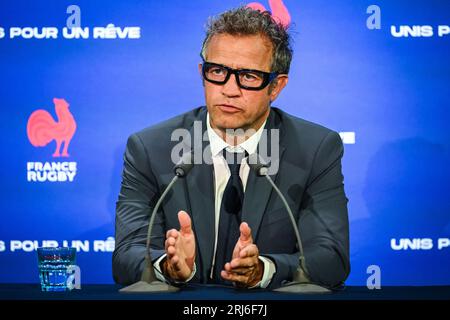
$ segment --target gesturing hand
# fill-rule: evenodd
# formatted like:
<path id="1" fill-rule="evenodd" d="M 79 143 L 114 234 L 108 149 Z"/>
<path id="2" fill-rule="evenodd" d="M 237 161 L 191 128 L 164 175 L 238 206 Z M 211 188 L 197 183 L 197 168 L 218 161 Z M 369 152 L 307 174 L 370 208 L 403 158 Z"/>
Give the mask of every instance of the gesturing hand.
<path id="1" fill-rule="evenodd" d="M 259 251 L 257 247 L 253 242 L 251 234 L 251 230 L 247 223 L 243 222 L 240 226 L 240 236 L 233 251 L 232 260 L 231 262 L 225 264 L 225 269 L 220 273 L 223 279 L 235 282 L 238 287 L 254 287 L 262 278 L 264 268 L 263 264 L 259 259 Z"/>
<path id="2" fill-rule="evenodd" d="M 166 232 L 165 250 L 167 255 L 164 263 L 163 272 L 169 277 L 175 280 L 182 281 L 186 281 L 192 273 L 195 260 L 195 237 L 191 227 L 191 220 L 188 214 L 184 211 L 180 211 L 178 214 L 178 218 L 180 225 L 180 230 L 172 229 Z"/>

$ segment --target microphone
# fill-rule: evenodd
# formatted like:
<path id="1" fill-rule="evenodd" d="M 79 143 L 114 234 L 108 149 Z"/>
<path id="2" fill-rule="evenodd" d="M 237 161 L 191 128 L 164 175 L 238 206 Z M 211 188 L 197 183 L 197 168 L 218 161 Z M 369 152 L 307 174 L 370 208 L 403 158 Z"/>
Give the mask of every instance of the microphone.
<path id="1" fill-rule="evenodd" d="M 268 174 L 268 165 L 258 154 L 254 153 L 248 157 L 248 163 L 251 169 L 255 172 L 258 177 L 265 177 L 266 179 L 276 192 L 282 201 L 287 211 L 293 226 L 299 249 L 299 263 L 293 277 L 293 281 L 286 284 L 279 288 L 272 290 L 278 292 L 301 293 L 331 293 L 330 290 L 322 286 L 314 284 L 310 281 L 305 259 L 302 243 L 299 230 L 293 214 L 283 194 L 275 184 Z"/>
<path id="2" fill-rule="evenodd" d="M 141 276 L 141 280 L 129 286 L 123 288 L 119 290 L 120 292 L 133 293 L 174 292 L 180 289 L 178 288 L 158 280 L 156 277 L 150 255 L 150 244 L 152 228 L 156 214 L 162 202 L 168 193 L 179 178 L 185 178 L 193 166 L 193 158 L 192 151 L 185 153 L 173 169 L 175 175 L 158 200 L 152 212 L 147 233 L 146 252 L 144 269 Z"/>

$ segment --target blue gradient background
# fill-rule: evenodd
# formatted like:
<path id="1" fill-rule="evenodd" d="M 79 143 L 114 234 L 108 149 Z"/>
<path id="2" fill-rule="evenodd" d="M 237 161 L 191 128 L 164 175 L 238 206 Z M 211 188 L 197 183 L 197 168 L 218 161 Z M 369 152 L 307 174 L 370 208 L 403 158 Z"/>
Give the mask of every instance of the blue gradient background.
<path id="1" fill-rule="evenodd" d="M 0 139 L 2 148 L 0 162 L 0 239 L 9 247 L 9 240 L 91 240 L 103 240 L 114 235 L 114 211 L 121 180 L 122 156 L 127 138 L 133 132 L 204 104 L 202 88 L 197 68 L 205 23 L 209 16 L 239 5 L 241 1 L 198 0 L 194 1 L 4 1 L 0 2 L 0 27 L 27 26 L 64 28 L 67 19 L 66 8 L 73 3 L 81 7 L 81 24 L 91 28 L 113 23 L 117 26 L 141 26 L 141 38 L 137 40 L 65 39 L 61 36 L 55 40 L 0 39 Z M 290 113 L 339 131 L 356 131 L 356 145 L 346 145 L 343 166 L 350 218 L 352 272 L 346 284 L 365 285 L 367 277 L 366 268 L 374 263 L 382 268 L 382 285 L 425 285 L 450 284 L 450 248 L 437 250 L 437 238 L 450 238 L 449 163 L 449 129 L 450 37 L 414 38 L 393 38 L 390 33 L 390 25 L 429 25 L 450 24 L 450 1 L 365 1 L 285 0 L 294 24 L 294 53 L 289 84 L 274 104 Z M 69 147 L 70 160 L 79 163 L 74 183 L 27 183 L 25 164 L 29 161 L 66 161 L 51 158 L 56 143 L 37 149 L 29 143 L 26 133 L 27 119 L 35 109 L 45 109 L 54 116 L 53 97 L 66 98 L 77 123 L 77 130 Z M 0 252 L 0 282 L 38 282 L 36 252 L 8 252 Z M 84 283 L 111 283 L 111 253 L 96 253 L 77 253 Z M 435 246 L 432 250 L 393 251 L 390 247 L 390 238 L 432 238 Z M 371 3 L 381 6 L 382 30 L 366 29 L 366 9 Z"/>

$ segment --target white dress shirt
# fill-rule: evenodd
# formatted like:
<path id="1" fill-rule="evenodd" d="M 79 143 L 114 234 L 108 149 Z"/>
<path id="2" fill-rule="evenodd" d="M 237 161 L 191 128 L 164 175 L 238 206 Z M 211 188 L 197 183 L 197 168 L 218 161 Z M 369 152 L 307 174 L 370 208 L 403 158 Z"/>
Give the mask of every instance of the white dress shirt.
<path id="1" fill-rule="evenodd" d="M 208 112 L 206 121 L 207 125 L 207 131 L 209 139 L 214 170 L 215 204 L 215 239 L 213 260 L 210 277 L 212 278 L 214 269 L 217 246 L 218 232 L 221 204 L 224 191 L 231 175 L 229 167 L 222 153 L 224 148 L 229 152 L 242 152 L 247 151 L 248 154 L 252 154 L 257 151 L 257 146 L 264 129 L 265 121 L 255 133 L 242 143 L 236 146 L 232 146 L 227 143 L 211 128 L 209 114 Z M 255 287 L 267 288 L 276 270 L 274 262 L 266 257 L 258 256 L 264 265 L 264 270 L 262 279 Z M 241 163 L 239 174 L 243 185 L 244 193 L 246 188 L 250 168 L 247 162 L 247 158 L 244 158 Z M 161 280 L 165 280 L 160 271 L 159 263 L 164 259 L 166 255 L 162 255 L 153 265 L 157 270 L 156 275 Z M 191 280 L 195 274 L 196 268 L 194 264 L 194 269 L 191 275 L 187 281 Z"/>

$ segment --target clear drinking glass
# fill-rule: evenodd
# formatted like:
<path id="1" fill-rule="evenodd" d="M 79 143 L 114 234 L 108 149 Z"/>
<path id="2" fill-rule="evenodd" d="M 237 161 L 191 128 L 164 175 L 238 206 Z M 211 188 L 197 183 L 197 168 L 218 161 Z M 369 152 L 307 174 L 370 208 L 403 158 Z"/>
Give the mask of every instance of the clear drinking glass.
<path id="1" fill-rule="evenodd" d="M 73 268 L 76 267 L 76 248 L 60 247 L 55 248 L 51 247 L 37 248 L 38 260 L 39 274 L 42 291 L 69 291 L 74 288 L 71 284 L 71 279 L 70 277 L 73 273 Z"/>

